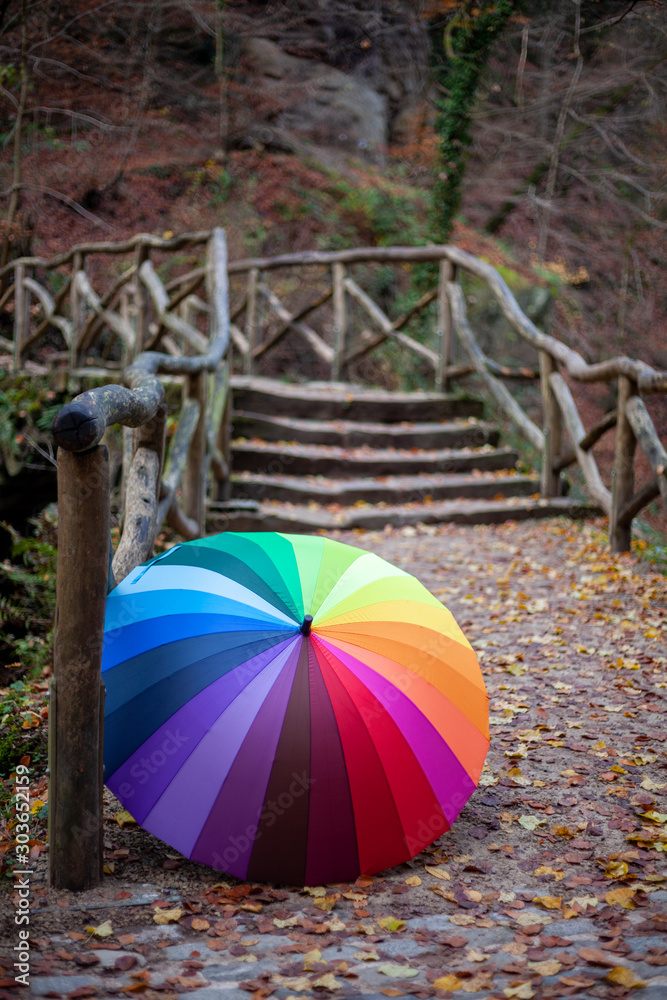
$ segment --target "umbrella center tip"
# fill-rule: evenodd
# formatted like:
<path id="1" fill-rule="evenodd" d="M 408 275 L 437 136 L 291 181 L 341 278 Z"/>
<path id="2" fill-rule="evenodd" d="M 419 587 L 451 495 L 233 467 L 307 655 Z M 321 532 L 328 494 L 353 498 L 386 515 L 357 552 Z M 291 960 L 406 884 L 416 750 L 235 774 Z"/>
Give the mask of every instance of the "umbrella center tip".
<path id="1" fill-rule="evenodd" d="M 308 636 L 311 632 L 313 616 L 308 614 L 304 616 L 304 618 L 299 629 L 300 633 L 305 636 Z"/>

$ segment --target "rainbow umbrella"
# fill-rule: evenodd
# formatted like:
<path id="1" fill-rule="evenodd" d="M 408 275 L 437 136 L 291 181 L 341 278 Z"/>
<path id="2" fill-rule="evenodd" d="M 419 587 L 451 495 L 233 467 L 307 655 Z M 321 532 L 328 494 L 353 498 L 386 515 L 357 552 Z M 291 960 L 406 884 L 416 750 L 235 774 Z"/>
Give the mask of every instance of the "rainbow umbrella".
<path id="1" fill-rule="evenodd" d="M 448 830 L 477 784 L 488 748 L 488 698 L 475 654 L 451 615 L 415 578 L 372 553 L 322 537 L 268 533 L 227 533 L 179 545 L 132 572 L 108 597 L 102 670 L 105 683 L 105 782 L 138 823 L 188 857 L 245 880 L 315 885 L 355 879 L 405 862 Z"/>

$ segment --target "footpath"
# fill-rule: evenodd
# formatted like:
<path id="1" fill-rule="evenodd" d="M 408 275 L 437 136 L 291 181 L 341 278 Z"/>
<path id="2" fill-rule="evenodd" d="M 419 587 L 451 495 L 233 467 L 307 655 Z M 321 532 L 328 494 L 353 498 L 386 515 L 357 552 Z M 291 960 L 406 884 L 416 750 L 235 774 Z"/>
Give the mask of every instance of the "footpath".
<path id="1" fill-rule="evenodd" d="M 335 537 L 374 551 L 419 577 L 452 611 L 480 658 L 490 697 L 492 743 L 480 785 L 451 830 L 410 863 L 350 885 L 290 887 L 243 884 L 185 860 L 119 815 L 120 805 L 109 796 L 105 826 L 106 875 L 101 889 L 77 895 L 47 890 L 44 855 L 37 860 L 31 895 L 29 988 L 14 983 L 12 948 L 18 939 L 11 918 L 4 923 L 0 997 L 171 997 L 191 990 L 201 1000 L 319 997 L 465 997 L 491 1000 L 571 997 L 667 998 L 667 643 L 667 579 L 635 555 L 609 556 L 601 522 L 584 524 L 560 520 L 495 526 L 406 528 L 385 532 L 339 532 Z"/>

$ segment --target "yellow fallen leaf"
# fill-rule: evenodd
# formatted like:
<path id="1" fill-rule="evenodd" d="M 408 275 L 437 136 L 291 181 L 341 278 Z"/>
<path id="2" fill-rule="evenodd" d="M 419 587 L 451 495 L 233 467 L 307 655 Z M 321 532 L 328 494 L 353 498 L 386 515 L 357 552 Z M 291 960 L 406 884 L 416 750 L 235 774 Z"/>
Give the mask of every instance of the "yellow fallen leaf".
<path id="1" fill-rule="evenodd" d="M 154 912 L 153 918 L 155 923 L 160 925 L 164 925 L 177 922 L 184 915 L 185 911 L 179 908 L 174 908 L 172 909 L 159 909 Z"/>
<path id="2" fill-rule="evenodd" d="M 667 783 L 659 783 L 648 777 L 644 777 L 641 783 L 641 787 L 645 790 L 653 792 L 661 791 L 667 787 Z"/>
<path id="3" fill-rule="evenodd" d="M 654 810 L 650 810 L 641 814 L 644 818 L 648 819 L 653 822 L 662 825 L 667 823 L 667 814 L 660 813 Z"/>
<path id="4" fill-rule="evenodd" d="M 619 887 L 606 893 L 604 898 L 608 905 L 619 905 L 623 908 L 628 909 L 635 909 L 634 898 L 636 894 L 636 890 L 629 887 Z"/>
<path id="5" fill-rule="evenodd" d="M 281 929 L 288 927 L 295 926 L 299 921 L 298 915 L 297 915 L 284 919 L 274 918 L 273 922 L 275 926 Z"/>
<path id="6" fill-rule="evenodd" d="M 421 885 L 423 880 L 418 876 L 414 875 L 409 877 L 405 879 L 405 884 L 406 884 L 412 887 L 416 887 Z"/>
<path id="7" fill-rule="evenodd" d="M 538 868 L 534 871 L 534 875 L 538 876 L 541 875 L 549 875 L 553 876 L 555 881 L 561 881 L 565 876 L 565 872 L 561 870 L 556 870 L 549 866 L 543 865 Z"/>
<path id="8" fill-rule="evenodd" d="M 276 977 L 280 986 L 291 991 L 300 992 L 310 991 L 312 986 L 310 979 L 304 975 L 300 977 Z"/>
<path id="9" fill-rule="evenodd" d="M 318 897 L 313 900 L 313 904 L 315 907 L 327 912 L 331 911 L 340 897 L 340 894 L 335 894 L 331 896 Z"/>
<path id="10" fill-rule="evenodd" d="M 304 887 L 303 892 L 314 897 L 322 897 L 326 896 L 326 891 L 325 887 L 321 886 L 315 887 Z"/>
<path id="11" fill-rule="evenodd" d="M 559 909 L 562 904 L 562 896 L 557 897 L 553 896 L 533 896 L 533 902 L 544 907 L 546 909 Z"/>
<path id="12" fill-rule="evenodd" d="M 529 815 L 523 815 L 519 817 L 519 824 L 524 828 L 530 831 L 534 831 L 539 825 L 544 825 L 546 821 L 535 816 Z"/>
<path id="13" fill-rule="evenodd" d="M 425 871 L 435 877 L 442 880 L 451 880 L 451 876 L 449 872 L 442 866 L 435 867 L 433 866 L 425 865 Z"/>
<path id="14" fill-rule="evenodd" d="M 318 962 L 322 960 L 322 952 L 318 949 L 313 949 L 303 955 L 303 962 Z"/>
<path id="15" fill-rule="evenodd" d="M 535 994 L 530 983 L 526 982 L 514 987 L 508 987 L 503 990 L 504 995 L 512 1000 L 512 998 L 516 998 L 516 1000 L 529 1000 L 536 995 Z"/>
<path id="16" fill-rule="evenodd" d="M 111 920 L 105 921 L 97 927 L 91 926 L 86 926 L 86 931 L 95 937 L 103 939 L 112 935 L 113 933 Z"/>
<path id="17" fill-rule="evenodd" d="M 459 990 L 463 984 L 461 980 L 455 975 L 448 974 L 435 980 L 432 985 L 437 989 L 445 990 L 453 992 Z"/>
<path id="18" fill-rule="evenodd" d="M 388 916 L 388 917 L 379 918 L 376 922 L 382 928 L 391 932 L 400 931 L 407 925 L 405 921 L 395 917 Z"/>
<path id="19" fill-rule="evenodd" d="M 643 981 L 635 978 L 634 973 L 628 968 L 619 966 L 612 969 L 606 974 L 605 978 L 614 984 L 630 988 L 644 987 L 647 984 Z"/>
<path id="20" fill-rule="evenodd" d="M 375 949 L 368 951 L 358 951 L 354 953 L 353 958 L 357 961 L 379 961 L 379 955 Z"/>
<path id="21" fill-rule="evenodd" d="M 624 862 L 611 862 L 605 870 L 605 877 L 612 879 L 619 879 L 623 878 L 627 875 L 629 870 L 628 865 Z"/>
<path id="22" fill-rule="evenodd" d="M 332 920 L 328 921 L 327 925 L 330 931 L 337 932 L 344 931 L 346 927 L 345 923 L 335 914 Z"/>
<path id="23" fill-rule="evenodd" d="M 123 810 L 114 814 L 114 818 L 117 823 L 120 827 L 130 826 L 133 825 L 137 825 L 135 820 L 127 810 Z"/>
<path id="24" fill-rule="evenodd" d="M 562 968 L 562 964 L 557 959 L 549 959 L 551 960 L 537 961 L 528 961 L 528 967 L 542 976 L 552 976 L 557 974 Z"/>
<path id="25" fill-rule="evenodd" d="M 465 957 L 466 961 L 473 962 L 483 962 L 487 961 L 489 956 L 485 954 L 480 952 L 473 948 L 472 948 L 466 953 Z"/>

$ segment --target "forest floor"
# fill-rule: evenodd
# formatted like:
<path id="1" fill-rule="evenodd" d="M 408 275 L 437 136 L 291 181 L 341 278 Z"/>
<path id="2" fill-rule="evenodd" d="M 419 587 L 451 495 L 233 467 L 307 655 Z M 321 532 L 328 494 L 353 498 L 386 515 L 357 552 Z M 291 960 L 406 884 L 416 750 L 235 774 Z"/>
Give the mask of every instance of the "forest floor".
<path id="1" fill-rule="evenodd" d="M 139 992 L 148 999 L 196 990 L 199 1000 L 318 996 L 519 998 L 640 996 L 652 1000 L 667 996 L 667 770 L 665 713 L 667 582 L 639 553 L 610 556 L 602 522 L 553 521 L 474 527 L 447 526 L 336 534 L 341 540 L 372 550 L 418 576 L 453 612 L 479 656 L 490 696 L 492 743 L 479 787 L 450 831 L 411 862 L 353 884 L 301 889 L 243 884 L 185 859 L 134 825 L 121 825 L 120 805 L 109 797 L 105 811 L 106 876 L 100 889 L 79 894 L 48 890 L 38 811 L 48 794 L 45 779 L 34 776 L 35 821 L 30 906 L 30 994 L 47 997 L 100 997 Z M 0 997 L 16 996 L 13 946 L 19 932 L 6 905 Z"/>

